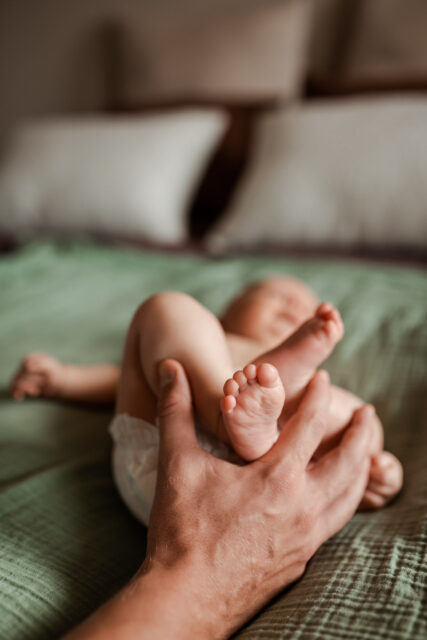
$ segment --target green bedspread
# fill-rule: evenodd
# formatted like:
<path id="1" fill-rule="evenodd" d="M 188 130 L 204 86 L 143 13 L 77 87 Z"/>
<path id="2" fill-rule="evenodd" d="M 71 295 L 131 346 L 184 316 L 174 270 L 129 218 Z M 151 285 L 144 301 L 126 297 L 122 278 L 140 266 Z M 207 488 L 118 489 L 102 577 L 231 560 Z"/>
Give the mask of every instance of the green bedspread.
<path id="1" fill-rule="evenodd" d="M 146 532 L 124 508 L 113 486 L 109 460 L 111 445 L 107 432 L 111 411 L 40 400 L 14 404 L 6 396 L 7 383 L 21 357 L 29 350 L 47 350 L 60 358 L 78 362 L 120 361 L 123 338 L 133 311 L 141 300 L 158 290 L 175 289 L 191 293 L 216 313 L 244 283 L 272 272 L 290 273 L 306 279 L 322 299 L 330 299 L 341 309 L 347 334 L 326 365 L 335 381 L 374 403 L 385 425 L 387 447 L 401 458 L 406 472 L 404 491 L 392 505 L 377 513 L 357 514 L 339 535 L 324 545 L 315 556 L 302 580 L 273 602 L 237 635 L 241 638 L 354 638 L 419 639 L 427 637 L 427 455 L 427 276 L 421 270 L 327 261 L 313 262 L 252 257 L 213 261 L 194 256 L 141 253 L 80 243 L 61 245 L 37 243 L 0 260 L 0 436 L 0 637 L 10 640 L 53 638 L 73 626 L 122 585 L 136 569 L 144 555 Z"/>

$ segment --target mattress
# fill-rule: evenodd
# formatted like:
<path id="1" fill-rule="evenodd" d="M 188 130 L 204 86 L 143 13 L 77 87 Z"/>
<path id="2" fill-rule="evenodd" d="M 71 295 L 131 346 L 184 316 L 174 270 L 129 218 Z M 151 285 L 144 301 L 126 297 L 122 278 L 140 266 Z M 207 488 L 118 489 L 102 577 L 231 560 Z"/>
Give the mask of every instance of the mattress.
<path id="1" fill-rule="evenodd" d="M 400 457 L 406 470 L 403 493 L 387 508 L 374 513 L 358 513 L 344 529 L 317 552 L 301 580 L 281 594 L 236 635 L 240 638 L 346 639 L 350 638 L 425 639 L 427 635 L 427 275 L 420 269 L 344 261 L 287 259 L 250 256 L 213 260 L 200 256 L 131 251 L 83 242 L 61 244 L 44 242 L 32 244 L 0 260 L 0 520 L 0 636 L 12 640 L 54 638 L 79 622 L 128 580 L 144 558 L 146 531 L 126 510 L 113 485 L 110 463 L 111 444 L 107 431 L 113 410 L 37 399 L 14 404 L 7 396 L 7 383 L 22 356 L 29 350 L 45 350 L 62 359 L 85 363 L 108 361 L 119 363 L 126 329 L 136 305 L 155 291 L 175 289 L 189 293 L 217 313 L 245 283 L 272 273 L 288 273 L 305 279 L 322 299 L 331 300 L 342 312 L 347 334 L 326 364 L 334 381 L 374 403 L 384 423 L 387 448 Z"/>

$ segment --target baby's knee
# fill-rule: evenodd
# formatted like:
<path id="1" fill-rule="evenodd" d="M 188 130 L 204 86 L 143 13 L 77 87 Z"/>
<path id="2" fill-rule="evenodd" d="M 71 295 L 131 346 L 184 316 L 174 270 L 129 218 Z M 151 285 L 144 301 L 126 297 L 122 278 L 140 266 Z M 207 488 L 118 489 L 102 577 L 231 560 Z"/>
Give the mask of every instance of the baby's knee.
<path id="1" fill-rule="evenodd" d="M 139 306 L 135 314 L 133 323 L 140 327 L 154 321 L 160 324 L 166 324 L 170 321 L 176 321 L 177 316 L 180 316 L 194 313 L 194 310 L 200 306 L 198 302 L 190 296 L 181 292 L 167 291 L 155 294 L 150 297 Z"/>

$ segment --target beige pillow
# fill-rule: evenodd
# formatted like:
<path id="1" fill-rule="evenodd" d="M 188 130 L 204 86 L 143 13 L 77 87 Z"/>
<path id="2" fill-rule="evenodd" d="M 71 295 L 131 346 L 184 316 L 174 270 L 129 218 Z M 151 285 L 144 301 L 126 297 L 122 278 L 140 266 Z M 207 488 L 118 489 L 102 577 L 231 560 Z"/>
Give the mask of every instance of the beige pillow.
<path id="1" fill-rule="evenodd" d="M 171 101 L 190 100 L 217 102 L 256 102 L 290 98 L 298 94 L 304 78 L 306 47 L 310 24 L 311 0 L 185 0 L 175 3 L 156 2 L 136 4 L 133 14 L 129 11 L 121 19 L 120 55 L 121 65 L 119 76 L 122 82 L 119 99 L 123 106 L 131 106 Z"/>
<path id="2" fill-rule="evenodd" d="M 266 244 L 350 246 L 357 245 L 400 247 L 427 247 L 427 99 L 404 97 L 314 103 L 310 106 L 278 111 L 261 119 L 255 133 L 255 142 L 249 167 L 228 210 L 208 237 L 206 242 L 211 251 L 221 251 L 236 247 L 250 247 Z"/>
<path id="3" fill-rule="evenodd" d="M 187 239 L 187 210 L 209 158 L 226 126 L 227 118 L 220 110 L 199 110 L 129 118 L 86 118 L 33 122 L 19 128 L 12 137 L 0 166 L 0 231 L 15 235 L 46 231 L 67 232 L 91 232 L 172 244 Z"/>
<path id="4" fill-rule="evenodd" d="M 350 35 L 350 42 L 343 70 L 347 82 L 379 84 L 398 84 L 423 83 L 427 88 L 427 0 L 365 0 L 360 6 L 353 29 Z"/>
<path id="5" fill-rule="evenodd" d="M 309 76 L 315 87 L 324 90 L 353 91 L 361 89 L 427 87 L 427 2 L 423 0 L 368 0 L 353 2 L 345 2 L 341 0 L 316 0 L 310 44 Z"/>
<path id="6" fill-rule="evenodd" d="M 111 19 L 111 10 L 114 0 L 91 0 L 87 2 L 40 0 L 36 2 L 24 2 L 20 0 L 1 0 L 0 11 L 0 92 L 1 98 L 0 121 L 0 137 L 2 141 L 8 130 L 18 122 L 42 115 L 103 110 L 110 105 L 111 98 L 109 94 L 110 86 L 107 81 L 105 24 Z"/>

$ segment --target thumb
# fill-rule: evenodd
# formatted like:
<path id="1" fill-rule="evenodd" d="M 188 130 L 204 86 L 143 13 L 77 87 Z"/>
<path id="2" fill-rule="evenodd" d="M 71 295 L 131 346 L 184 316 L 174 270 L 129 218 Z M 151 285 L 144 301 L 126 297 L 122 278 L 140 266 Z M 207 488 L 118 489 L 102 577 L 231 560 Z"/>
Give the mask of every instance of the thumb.
<path id="1" fill-rule="evenodd" d="M 157 420 L 160 431 L 160 448 L 166 452 L 170 451 L 187 450 L 197 444 L 193 414 L 191 389 L 185 372 L 181 364 L 174 360 L 168 359 L 161 362 L 158 369 L 159 381 L 158 412 Z"/>

